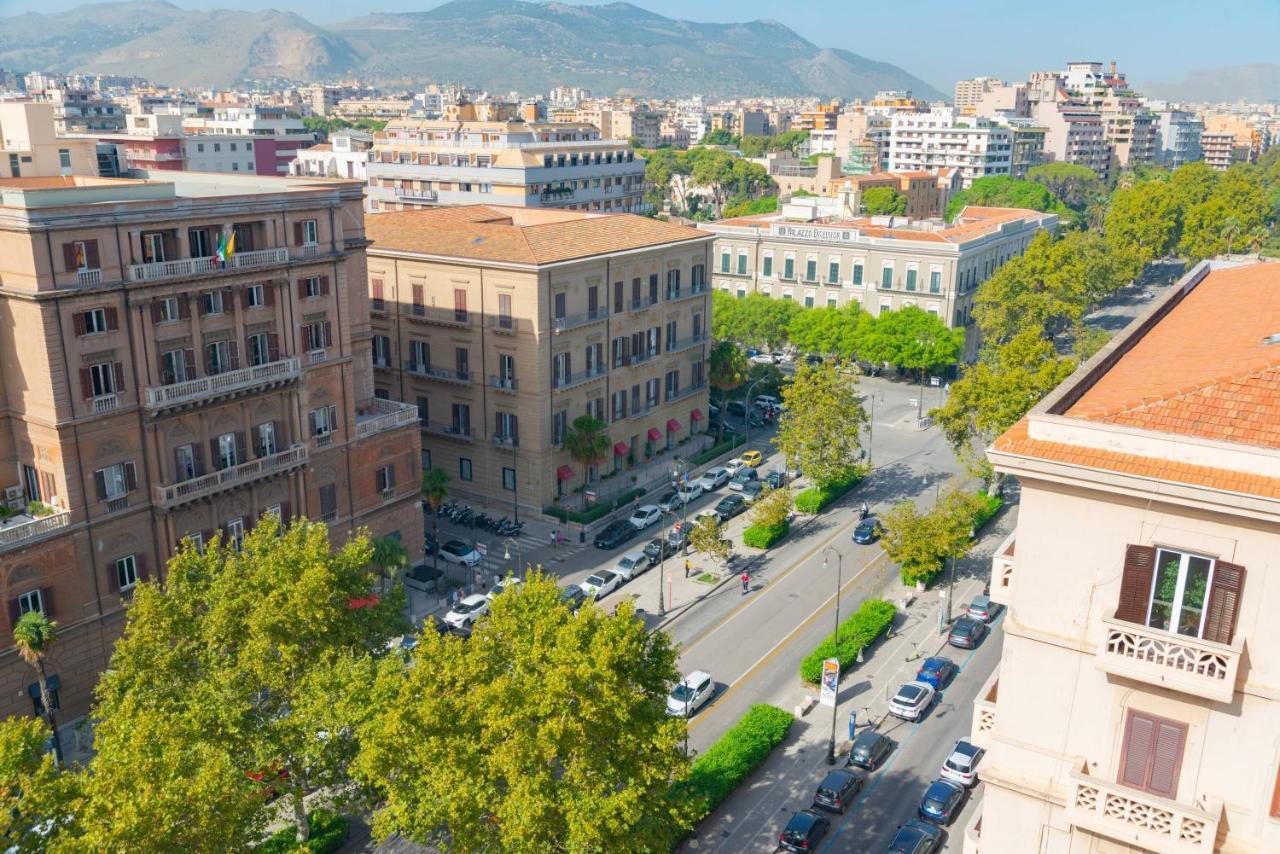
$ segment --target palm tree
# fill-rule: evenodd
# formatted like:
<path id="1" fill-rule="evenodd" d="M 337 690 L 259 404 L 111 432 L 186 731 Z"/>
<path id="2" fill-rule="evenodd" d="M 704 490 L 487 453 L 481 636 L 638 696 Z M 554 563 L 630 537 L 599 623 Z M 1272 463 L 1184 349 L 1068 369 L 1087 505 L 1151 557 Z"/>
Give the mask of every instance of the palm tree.
<path id="1" fill-rule="evenodd" d="M 747 380 L 749 373 L 749 367 L 745 354 L 734 342 L 725 340 L 715 343 L 708 355 L 708 380 L 712 387 L 720 391 L 723 399 L 728 399 L 729 394 Z M 719 421 L 722 436 L 724 420 L 722 417 Z"/>
<path id="2" fill-rule="evenodd" d="M 438 511 L 448 494 L 449 474 L 441 468 L 435 467 L 423 472 L 420 492 L 432 510 L 432 535 L 436 545 L 435 552 L 433 556 L 433 572 L 438 578 L 439 543 L 438 536 Z"/>
<path id="3" fill-rule="evenodd" d="M 52 733 L 55 759 L 59 765 L 64 764 L 51 697 L 46 676 L 45 663 L 50 648 L 56 640 L 56 622 L 50 619 L 42 611 L 29 611 L 21 616 L 14 628 L 13 634 L 14 644 L 21 658 L 36 670 L 44 718 Z"/>
<path id="4" fill-rule="evenodd" d="M 390 582 L 394 580 L 395 572 L 406 565 L 408 558 L 407 550 L 398 540 L 387 537 L 374 538 L 371 544 L 372 548 L 371 563 L 379 568 L 384 579 Z"/>
<path id="5" fill-rule="evenodd" d="M 571 457 L 583 467 L 583 489 L 587 484 L 589 469 L 605 457 L 611 446 L 611 442 L 605 430 L 606 425 L 600 420 L 590 415 L 583 415 L 575 418 L 564 438 L 564 445 Z"/>

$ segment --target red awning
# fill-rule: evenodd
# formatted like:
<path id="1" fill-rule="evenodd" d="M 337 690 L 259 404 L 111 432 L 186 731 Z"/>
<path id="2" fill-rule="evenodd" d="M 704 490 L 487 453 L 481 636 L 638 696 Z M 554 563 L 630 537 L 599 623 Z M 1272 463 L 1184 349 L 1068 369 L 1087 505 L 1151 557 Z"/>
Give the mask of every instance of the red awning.
<path id="1" fill-rule="evenodd" d="M 380 600 L 376 594 L 372 594 L 367 597 L 349 599 L 349 606 L 352 610 L 356 610 L 376 606 Z"/>
<path id="2" fill-rule="evenodd" d="M 666 425 L 667 431 L 673 432 L 677 431 L 681 429 L 681 425 L 678 420 L 674 419 L 669 419 Z"/>
<path id="3" fill-rule="evenodd" d="M 661 439 L 662 435 L 661 431 L 654 427 L 650 427 L 647 434 L 649 440 L 653 441 L 657 441 Z"/>
<path id="4" fill-rule="evenodd" d="M 703 414 L 700 409 L 695 409 L 691 411 L 690 417 L 692 421 L 699 421 L 703 420 Z"/>
<path id="5" fill-rule="evenodd" d="M 568 465 L 562 465 L 557 470 L 557 480 L 566 480 L 574 477 L 575 473 L 572 467 Z"/>
<path id="6" fill-rule="evenodd" d="M 613 446 L 614 454 L 618 456 L 627 456 L 630 452 L 630 447 L 626 442 L 619 441 Z"/>

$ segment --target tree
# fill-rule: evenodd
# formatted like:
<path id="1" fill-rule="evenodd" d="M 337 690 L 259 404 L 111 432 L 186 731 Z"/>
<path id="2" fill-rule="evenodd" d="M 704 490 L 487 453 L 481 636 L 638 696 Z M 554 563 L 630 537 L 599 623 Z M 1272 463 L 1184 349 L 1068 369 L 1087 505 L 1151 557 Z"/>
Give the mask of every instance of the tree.
<path id="1" fill-rule="evenodd" d="M 382 660 L 373 689 L 363 702 L 373 713 L 357 727 L 361 749 L 354 772 L 379 795 L 372 828 L 380 838 L 396 832 L 416 841 L 460 851 L 552 851 L 667 850 L 674 835 L 694 822 L 694 804 L 669 796 L 671 783 L 686 774 L 687 761 L 679 747 L 686 722 L 665 714 L 665 696 L 677 677 L 675 652 L 665 632 L 648 632 L 627 601 L 612 616 L 591 605 L 574 614 L 562 603 L 554 580 L 534 572 L 523 585 L 496 599 L 467 642 L 425 631 L 407 666 L 394 656 Z"/>
<path id="2" fill-rule="evenodd" d="M 791 320 L 788 327 L 788 341 L 802 352 L 830 356 L 838 356 L 846 359 L 853 358 L 861 352 L 863 339 L 873 324 L 873 318 L 856 303 L 850 303 L 843 307 L 822 306 L 800 311 Z"/>
<path id="3" fill-rule="evenodd" d="M 200 550 L 188 539 L 169 565 L 165 585 L 139 584 L 124 629 L 97 689 L 95 749 L 85 780 L 81 814 L 84 848 L 95 850 L 224 850 L 245 848 L 277 812 L 265 794 L 278 792 L 302 842 L 309 834 L 303 797 L 320 788 L 339 795 L 350 790 L 349 766 L 358 748 L 348 706 L 335 700 L 344 690 L 346 664 L 385 647 L 387 639 L 404 631 L 402 589 L 382 599 L 374 594 L 370 542 L 363 532 L 331 551 L 326 524 L 299 520 L 284 531 L 271 513 L 246 537 L 240 549 L 214 541 Z"/>
<path id="4" fill-rule="evenodd" d="M 746 383 L 758 395 L 779 396 L 785 381 L 785 376 L 777 366 L 770 364 L 751 363 Z"/>
<path id="5" fill-rule="evenodd" d="M 732 132 L 723 128 L 711 130 L 705 134 L 701 141 L 701 145 L 712 145 L 723 146 L 734 145 L 738 142 L 738 138 L 732 134 Z"/>
<path id="6" fill-rule="evenodd" d="M 740 198 L 734 200 L 724 208 L 722 215 L 725 219 L 777 212 L 779 198 L 775 195 L 768 195 L 756 199 Z"/>
<path id="7" fill-rule="evenodd" d="M 923 413 L 923 384 L 926 371 L 953 364 L 963 350 L 965 333 L 963 329 L 951 329 L 935 314 L 931 314 L 916 306 L 908 306 L 901 309 L 880 314 L 871 327 L 864 348 L 867 358 L 875 362 L 887 362 L 917 372 L 921 388 L 918 403 L 919 414 Z"/>
<path id="8" fill-rule="evenodd" d="M 1027 179 L 1042 185 L 1055 197 L 1072 210 L 1081 212 L 1106 196 L 1105 186 L 1096 173 L 1086 166 L 1063 162 L 1051 162 L 1031 168 L 1027 173 Z"/>
<path id="9" fill-rule="evenodd" d="M 871 187 L 863 193 L 862 200 L 865 212 L 869 215 L 902 215 L 906 213 L 907 198 L 896 190 L 890 187 Z"/>
<path id="10" fill-rule="evenodd" d="M 13 631 L 13 641 L 19 656 L 35 670 L 41 701 L 42 715 L 52 734 L 55 760 L 61 765 L 63 758 L 54 710 L 46 673 L 46 662 L 49 651 L 57 639 L 56 631 L 57 623 L 40 611 L 28 611 L 20 617 Z"/>
<path id="11" fill-rule="evenodd" d="M 794 504 L 794 493 L 790 487 L 781 487 L 764 491 L 752 506 L 749 515 L 750 522 L 763 528 L 772 528 L 783 524 L 789 520 Z"/>
<path id="12" fill-rule="evenodd" d="M 732 341 L 722 340 L 715 343 L 708 355 L 708 379 L 711 385 L 726 397 L 734 390 L 742 385 L 748 376 L 749 364 L 743 351 Z"/>
<path id="13" fill-rule="evenodd" d="M 1202 160 L 1185 164 L 1173 171 L 1169 178 L 1168 185 L 1181 213 L 1185 214 L 1189 208 L 1206 200 L 1211 196 L 1219 178 L 1219 173 Z"/>
<path id="14" fill-rule="evenodd" d="M 1273 202 L 1268 196 L 1260 171 L 1241 163 L 1220 176 L 1209 196 L 1186 211 L 1179 251 L 1191 262 L 1226 252 L 1230 246 L 1246 246 L 1260 242 L 1265 237 L 1267 220 L 1273 213 Z"/>
<path id="15" fill-rule="evenodd" d="M 961 511 L 968 505 L 950 493 L 929 512 L 922 514 L 915 503 L 908 500 L 898 504 L 884 517 L 881 542 L 885 551 L 900 567 L 901 579 L 904 584 L 928 583 L 938 572 L 947 558 L 962 556 L 968 549 L 973 519 L 971 512 L 966 521 Z"/>
<path id="16" fill-rule="evenodd" d="M 1108 247 L 1126 271 L 1128 279 L 1138 277 L 1148 263 L 1169 253 L 1177 243 L 1180 221 L 1180 214 L 1176 196 L 1169 183 L 1164 181 L 1145 181 L 1126 189 L 1117 189 L 1112 196 L 1104 227 Z"/>
<path id="17" fill-rule="evenodd" d="M 597 465 L 609 452 L 611 445 L 604 422 L 590 415 L 582 415 L 573 420 L 564 438 L 564 446 L 572 459 L 579 463 L 583 470 L 583 491 L 586 486 L 591 467 Z"/>
<path id="18" fill-rule="evenodd" d="M 439 508 L 448 495 L 449 474 L 443 469 L 438 467 L 434 467 L 423 471 L 420 492 L 432 510 L 432 537 L 436 545 L 433 555 L 433 571 L 438 574 L 439 570 L 439 547 L 438 526 Z"/>
<path id="19" fill-rule="evenodd" d="M 752 293 L 740 299 L 717 291 L 713 292 L 712 333 L 716 339 L 735 341 L 742 345 L 768 348 L 780 346 L 788 340 L 788 330 L 793 319 L 804 310 L 793 301 L 776 299 L 760 293 Z"/>
<path id="20" fill-rule="evenodd" d="M 398 540 L 387 537 L 378 537 L 371 540 L 371 564 L 379 569 L 384 579 L 389 582 L 388 589 L 395 582 L 397 574 L 408 564 L 408 553 L 406 549 Z"/>
<path id="21" fill-rule="evenodd" d="M 684 210 L 687 203 L 683 178 L 687 177 L 690 171 L 687 158 L 680 153 L 667 149 L 650 152 L 645 164 L 645 200 L 659 210 L 668 199 L 677 211 Z"/>
<path id="22" fill-rule="evenodd" d="M 799 466 L 819 487 L 846 479 L 851 475 L 861 456 L 860 433 L 867 419 L 859 394 L 856 378 L 839 373 L 832 362 L 815 365 L 799 364 L 791 383 L 785 388 L 783 397 L 787 407 L 781 416 L 773 442 L 783 454 L 789 466 Z"/>
<path id="23" fill-rule="evenodd" d="M 79 775 L 59 768 L 44 746 L 51 733 L 42 719 L 11 717 L 0 720 L 0 842 L 7 851 L 44 851 L 54 849 L 64 836 L 75 835 L 73 803 Z"/>
<path id="24" fill-rule="evenodd" d="M 1045 212 L 1054 212 L 1069 218 L 1071 213 L 1046 187 L 1036 182 L 1017 179 L 1007 175 L 998 175 L 975 179 L 970 188 L 962 190 L 953 196 L 947 205 L 946 217 L 949 222 L 967 205 L 1016 208 L 1023 208 Z"/>
<path id="25" fill-rule="evenodd" d="M 724 527 L 717 516 L 708 515 L 700 519 L 690 532 L 690 545 L 698 551 L 706 555 L 722 568 L 726 565 L 732 554 L 732 542 L 724 534 Z"/>

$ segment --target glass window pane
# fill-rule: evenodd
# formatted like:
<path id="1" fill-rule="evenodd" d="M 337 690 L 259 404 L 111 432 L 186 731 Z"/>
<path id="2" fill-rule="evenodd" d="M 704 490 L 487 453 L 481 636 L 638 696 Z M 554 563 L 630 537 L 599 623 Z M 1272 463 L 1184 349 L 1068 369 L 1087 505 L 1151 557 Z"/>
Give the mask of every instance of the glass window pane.
<path id="1" fill-rule="evenodd" d="M 1148 625 L 1167 632 L 1170 628 L 1182 555 L 1178 553 L 1161 550 L 1158 554 L 1157 568 L 1153 590 L 1151 610 Z"/>
<path id="2" fill-rule="evenodd" d="M 1208 586 L 1211 564 L 1208 559 L 1193 556 L 1188 559 L 1186 575 L 1184 582 L 1181 606 L 1179 610 L 1178 633 L 1190 636 L 1199 636 Z"/>

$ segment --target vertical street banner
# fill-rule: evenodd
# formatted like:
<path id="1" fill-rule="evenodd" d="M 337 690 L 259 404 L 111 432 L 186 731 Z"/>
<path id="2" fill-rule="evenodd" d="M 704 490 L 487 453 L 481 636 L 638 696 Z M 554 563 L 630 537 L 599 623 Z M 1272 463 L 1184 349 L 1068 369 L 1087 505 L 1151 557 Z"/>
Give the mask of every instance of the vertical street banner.
<path id="1" fill-rule="evenodd" d="M 825 705 L 835 707 L 837 698 L 840 667 L 838 660 L 832 658 L 824 660 L 823 665 L 819 703 Z"/>

